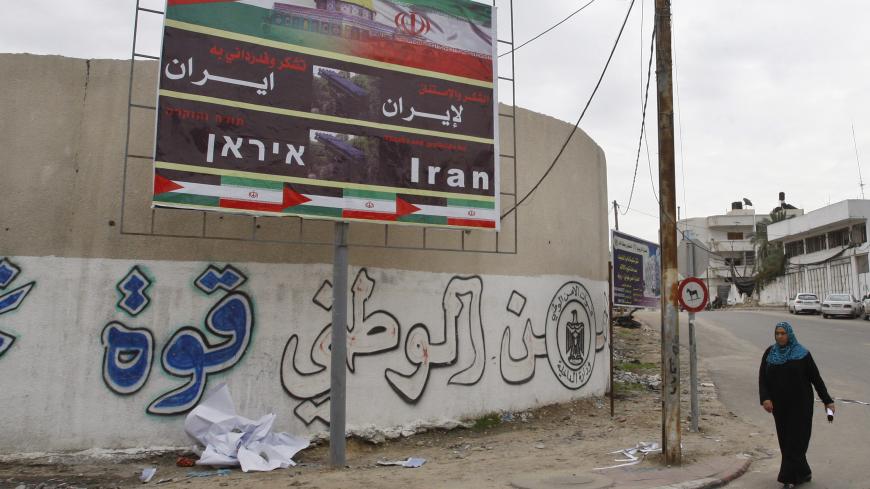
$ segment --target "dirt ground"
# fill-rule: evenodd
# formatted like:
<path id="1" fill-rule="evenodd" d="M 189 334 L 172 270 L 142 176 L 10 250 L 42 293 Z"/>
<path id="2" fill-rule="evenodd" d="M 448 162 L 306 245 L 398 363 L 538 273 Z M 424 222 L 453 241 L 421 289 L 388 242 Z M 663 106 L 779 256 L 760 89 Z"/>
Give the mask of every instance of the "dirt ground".
<path id="1" fill-rule="evenodd" d="M 175 466 L 178 453 L 145 454 L 137 458 L 98 460 L 63 457 L 0 463 L 0 488 L 26 489 L 115 488 L 139 486 L 138 474 L 144 467 L 157 467 L 157 473 L 148 485 L 163 488 L 281 488 L 332 489 L 363 487 L 388 488 L 427 487 L 507 488 L 514 479 L 533 472 L 571 470 L 584 471 L 618 464 L 612 451 L 633 447 L 640 441 L 658 442 L 661 435 L 661 403 L 658 390 L 642 383 L 656 380 L 654 376 L 660 373 L 660 341 L 658 332 L 644 325 L 639 328 L 615 328 L 615 363 L 623 380 L 615 384 L 615 414 L 610 417 L 610 398 L 595 398 L 548 406 L 524 413 L 497 413 L 475 420 L 473 428 L 429 432 L 376 445 L 361 440 L 349 439 L 347 449 L 348 469 L 334 470 L 328 466 L 329 448 L 325 444 L 309 448 L 296 456 L 297 467 L 265 473 L 246 473 L 234 468 L 225 476 L 193 477 L 190 472 L 216 471 L 207 467 L 184 468 Z M 757 458 L 770 456 L 776 441 L 770 431 L 745 423 L 726 410 L 718 400 L 715 388 L 704 371 L 700 371 L 700 433 L 689 432 L 689 395 L 686 387 L 683 392 L 682 418 L 683 464 L 690 464 L 706 457 L 743 454 Z M 408 457 L 422 457 L 428 462 L 421 468 L 383 467 L 375 463 L 380 460 L 400 460 Z M 681 353 L 683 386 L 688 386 L 688 352 Z M 660 455 L 652 454 L 641 463 L 647 466 L 661 465 Z"/>

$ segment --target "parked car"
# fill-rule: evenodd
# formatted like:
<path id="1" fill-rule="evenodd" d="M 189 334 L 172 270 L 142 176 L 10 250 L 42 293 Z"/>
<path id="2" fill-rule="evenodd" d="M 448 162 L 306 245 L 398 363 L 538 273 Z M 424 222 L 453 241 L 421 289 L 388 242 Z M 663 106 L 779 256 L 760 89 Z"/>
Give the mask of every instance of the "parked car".
<path id="1" fill-rule="evenodd" d="M 865 320 L 870 319 L 870 294 L 868 294 L 863 297 L 862 303 L 863 307 L 863 315 Z"/>
<path id="2" fill-rule="evenodd" d="M 818 296 L 812 293 L 800 292 L 788 300 L 787 308 L 789 313 L 794 314 L 804 313 L 819 314 L 822 312 L 821 307 L 821 302 Z"/>
<path id="3" fill-rule="evenodd" d="M 842 293 L 833 293 L 826 296 L 822 304 L 821 310 L 823 317 L 827 318 L 833 316 L 850 316 L 854 318 L 860 317 L 864 311 L 863 304 L 850 294 Z"/>

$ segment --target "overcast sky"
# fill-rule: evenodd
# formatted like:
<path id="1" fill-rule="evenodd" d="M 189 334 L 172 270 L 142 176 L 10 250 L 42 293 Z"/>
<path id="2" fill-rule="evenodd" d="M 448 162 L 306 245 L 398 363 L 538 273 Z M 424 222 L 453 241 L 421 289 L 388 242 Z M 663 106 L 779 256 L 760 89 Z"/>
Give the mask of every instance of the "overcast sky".
<path id="1" fill-rule="evenodd" d="M 726 212 L 732 201 L 749 198 L 760 212 L 769 212 L 776 204 L 777 192 L 786 191 L 788 203 L 810 210 L 848 198 L 860 198 L 858 162 L 850 128 L 854 125 L 860 161 L 870 161 L 870 29 L 866 28 L 870 7 L 866 0 L 838 0 L 822 3 L 805 0 L 672 0 L 677 93 L 675 111 L 678 203 L 685 218 Z M 599 0 L 552 32 L 516 52 L 517 105 L 574 123 L 593 89 L 631 0 Z M 32 0 L 7 3 L 0 19 L 0 52 L 24 52 L 88 58 L 130 58 L 135 0 L 83 0 L 76 2 Z M 654 0 L 637 0 L 608 74 L 580 126 L 604 149 L 608 167 L 608 198 L 627 208 L 641 121 L 642 83 L 648 57 Z M 522 43 L 585 4 L 588 0 L 514 0 L 515 40 Z M 620 230 L 658 242 L 657 209 L 644 150 L 630 210 L 619 218 Z M 145 13 L 139 25 L 142 36 L 141 52 L 157 54 L 161 18 Z M 648 110 L 649 144 L 657 190 L 657 161 L 655 83 L 653 79 Z M 499 38 L 511 35 L 506 15 L 500 15 Z M 142 6 L 163 10 L 162 0 L 142 0 Z M 870 181 L 870 166 L 863 166 L 865 180 Z M 509 63 L 502 63 L 503 72 L 509 72 Z"/>

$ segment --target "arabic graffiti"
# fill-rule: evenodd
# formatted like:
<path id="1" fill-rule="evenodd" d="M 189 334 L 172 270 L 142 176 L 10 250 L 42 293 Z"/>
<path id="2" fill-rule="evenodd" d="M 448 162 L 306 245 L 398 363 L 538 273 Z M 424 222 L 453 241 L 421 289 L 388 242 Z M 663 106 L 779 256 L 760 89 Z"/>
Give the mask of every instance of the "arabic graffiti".
<path id="1" fill-rule="evenodd" d="M 450 377 L 447 384 L 466 385 L 475 385 L 483 375 L 485 364 L 485 349 L 483 323 L 481 315 L 481 299 L 483 291 L 483 281 L 478 275 L 469 277 L 453 277 L 448 284 L 442 300 L 444 315 L 442 341 L 433 341 L 432 336 L 425 324 L 419 323 L 413 326 L 406 337 L 405 352 L 407 360 L 416 367 L 412 372 L 404 374 L 392 369 L 386 369 L 385 376 L 390 386 L 405 402 L 413 404 L 419 401 L 427 385 L 431 369 L 453 366 L 461 358 L 471 358 L 470 362 Z"/>
<path id="2" fill-rule="evenodd" d="M 511 352 L 511 326 L 506 327 L 502 336 L 500 359 L 500 370 L 502 378 L 507 383 L 516 385 L 526 383 L 534 377 L 537 357 L 543 357 L 547 355 L 545 338 L 543 334 L 535 335 L 531 319 L 526 318 L 522 336 L 523 353 L 515 357 Z M 526 297 L 516 291 L 512 291 L 507 307 L 508 312 L 522 321 L 522 314 L 525 308 L 527 301 Z"/>
<path id="3" fill-rule="evenodd" d="M 186 383 L 161 395 L 150 404 L 146 411 L 151 414 L 162 415 L 181 414 L 193 408 L 200 399 L 206 387 L 209 375 L 225 371 L 236 365 L 244 356 L 250 343 L 255 321 L 253 302 L 247 294 L 237 290 L 248 278 L 231 264 L 221 267 L 210 265 L 193 282 L 195 287 L 210 295 L 220 290 L 225 292 L 210 309 L 205 319 L 205 332 L 190 326 L 180 327 L 164 346 L 161 355 L 161 364 L 164 370 L 172 376 L 187 379 Z M 111 321 L 101 330 L 101 341 L 104 350 L 102 372 L 103 380 L 107 388 L 119 395 L 130 395 L 139 391 L 147 382 L 153 366 L 156 347 L 154 335 L 149 329 L 129 327 L 118 321 Z M 152 302 L 145 292 L 153 281 L 135 265 L 117 287 L 123 296 L 118 306 L 131 316 L 139 316 Z M 206 333 L 219 337 L 216 341 L 210 340 Z"/>
<path id="4" fill-rule="evenodd" d="M 119 308 L 132 317 L 136 316 L 146 309 L 150 303 L 150 298 L 145 291 L 150 287 L 152 282 L 142 271 L 138 266 L 134 266 L 122 280 L 115 286 L 122 296 L 117 304 Z"/>
<path id="5" fill-rule="evenodd" d="M 516 385 L 528 382 L 535 376 L 536 358 L 547 357 L 553 372 L 565 387 L 575 391 L 587 383 L 594 369 L 595 355 L 606 347 L 606 330 L 604 325 L 608 324 L 607 313 L 603 312 L 601 318 L 596 318 L 593 302 L 587 289 L 578 282 L 568 282 L 560 287 L 547 310 L 544 334 L 535 334 L 531 318 L 526 318 L 520 345 L 512 347 L 510 324 L 505 328 L 502 338 L 500 360 L 501 376 L 505 382 Z M 507 304 L 507 310 L 521 321 L 514 325 L 522 324 L 522 315 L 527 299 L 514 290 Z M 521 354 L 513 355 L 518 350 L 522 350 Z"/>
<path id="6" fill-rule="evenodd" d="M 329 385 L 330 381 L 328 368 L 331 360 L 331 323 L 323 329 L 315 340 L 310 350 L 308 365 L 302 366 L 298 354 L 299 338 L 297 334 L 292 335 L 285 346 L 281 363 L 281 382 L 284 389 L 291 397 L 302 401 L 293 412 L 307 425 L 319 420 L 324 423 L 329 424 Z M 400 326 L 395 316 L 384 310 L 369 311 L 368 304 L 374 292 L 376 283 L 369 275 L 367 269 L 360 269 L 351 288 L 353 310 L 351 320 L 347 327 L 347 367 L 352 374 L 356 372 L 356 357 L 395 350 L 399 346 Z M 313 302 L 326 311 L 330 311 L 332 307 L 331 296 L 332 284 L 325 280 L 313 298 Z"/>
<path id="7" fill-rule="evenodd" d="M 226 265 L 223 269 L 219 269 L 211 264 L 207 269 L 195 282 L 196 287 L 208 294 L 212 294 L 219 289 L 226 291 L 231 291 L 242 285 L 248 279 L 238 270 L 230 265 Z"/>
<path id="8" fill-rule="evenodd" d="M 164 394 L 151 403 L 147 410 L 150 414 L 167 415 L 180 414 L 190 410 L 198 403 L 206 387 L 208 375 L 228 370 L 237 364 L 246 353 L 254 326 L 254 312 L 251 300 L 245 293 L 236 291 L 228 294 L 211 309 L 206 319 L 206 330 L 225 341 L 212 344 L 200 330 L 186 326 L 178 330 L 164 347 L 161 358 L 161 363 L 165 371 L 174 376 L 190 379 L 185 385 Z"/>
<path id="9" fill-rule="evenodd" d="M 152 368 L 154 349 L 154 341 L 152 332 L 143 328 L 129 328 L 120 322 L 112 321 L 104 328 L 100 338 L 104 347 L 103 370 L 103 379 L 106 386 L 115 393 L 122 395 L 130 395 L 140 390 L 146 383 Z"/>
<path id="10" fill-rule="evenodd" d="M 20 273 L 21 269 L 5 257 L 0 262 L 0 316 L 11 312 L 17 309 L 28 295 L 37 282 L 32 281 L 8 292 L 2 292 L 13 283 Z M 0 330 L 0 358 L 11 348 L 17 337 Z"/>

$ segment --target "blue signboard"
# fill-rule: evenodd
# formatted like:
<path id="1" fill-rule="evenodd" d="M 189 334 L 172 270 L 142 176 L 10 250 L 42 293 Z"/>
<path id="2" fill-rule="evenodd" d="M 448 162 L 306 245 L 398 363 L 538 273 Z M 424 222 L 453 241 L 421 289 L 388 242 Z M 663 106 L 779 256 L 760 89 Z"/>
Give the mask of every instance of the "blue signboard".
<path id="1" fill-rule="evenodd" d="M 661 255 L 659 245 L 633 236 L 613 230 L 611 236 L 613 264 L 613 305 L 629 307 L 654 308 L 660 307 L 661 290 Z"/>

